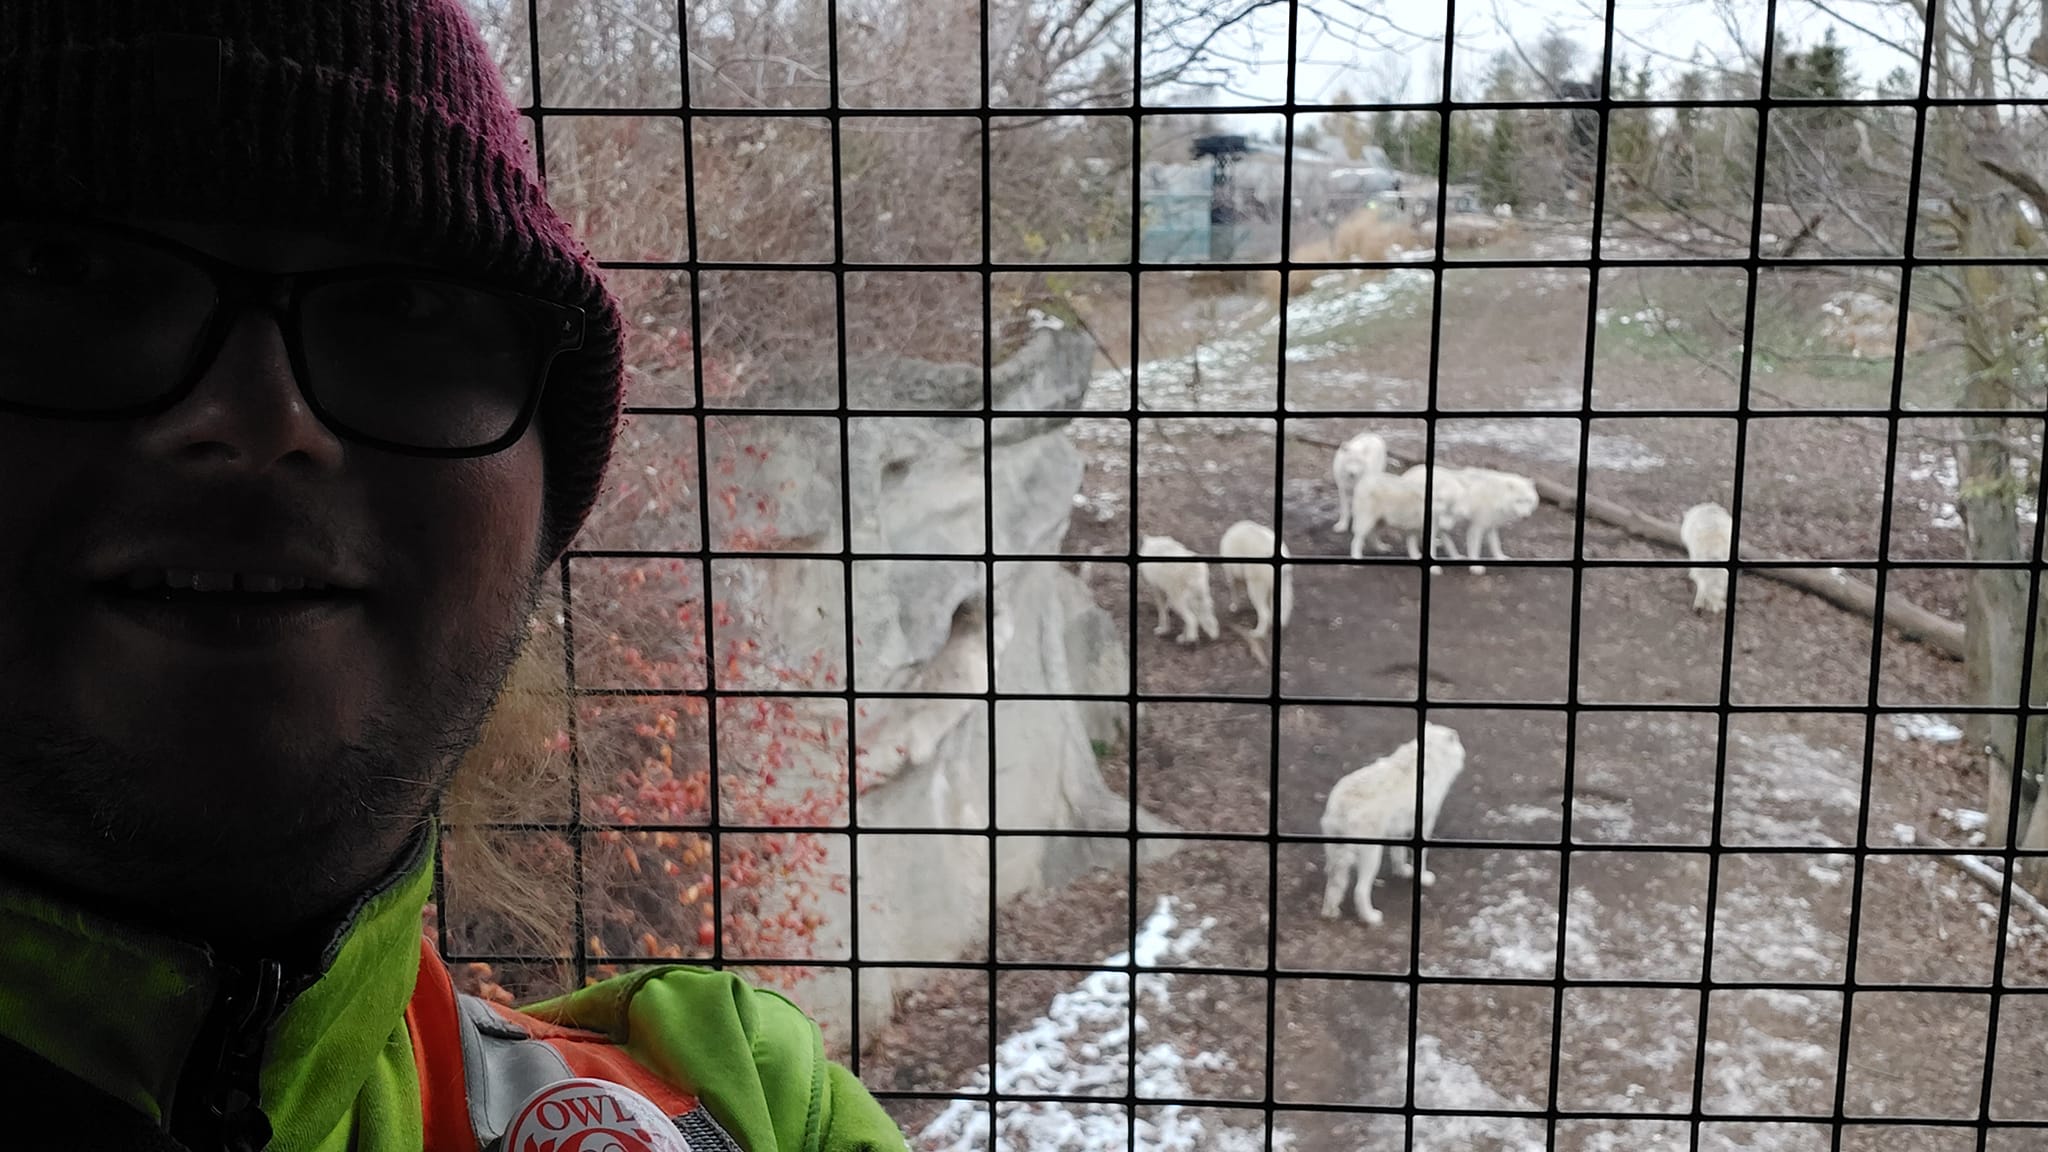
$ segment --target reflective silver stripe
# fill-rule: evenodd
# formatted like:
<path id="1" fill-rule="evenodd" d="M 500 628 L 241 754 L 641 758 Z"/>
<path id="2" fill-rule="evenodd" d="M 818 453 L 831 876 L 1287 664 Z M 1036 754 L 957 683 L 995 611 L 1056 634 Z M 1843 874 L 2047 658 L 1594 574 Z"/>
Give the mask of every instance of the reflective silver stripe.
<path id="1" fill-rule="evenodd" d="M 541 1088 L 571 1078 L 570 1070 L 560 1053 L 547 1043 L 535 1041 L 476 996 L 458 996 L 460 1029 L 470 1120 L 480 1146 L 489 1147 L 509 1128 L 519 1107 Z"/>
<path id="2" fill-rule="evenodd" d="M 458 996 L 458 1018 L 470 1119 L 479 1146 L 489 1152 L 499 1152 L 503 1135 L 516 1117 L 516 1110 L 542 1088 L 574 1077 L 558 1049 L 534 1039 L 479 998 L 465 994 Z M 746 1152 L 701 1105 L 673 1119 L 693 1152 Z"/>

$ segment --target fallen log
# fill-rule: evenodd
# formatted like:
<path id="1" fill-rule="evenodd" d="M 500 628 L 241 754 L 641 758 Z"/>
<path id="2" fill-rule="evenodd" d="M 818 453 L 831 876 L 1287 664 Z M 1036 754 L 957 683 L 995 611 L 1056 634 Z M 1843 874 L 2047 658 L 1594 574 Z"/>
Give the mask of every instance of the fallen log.
<path id="1" fill-rule="evenodd" d="M 1995 895 L 2002 897 L 2009 895 L 2012 903 L 2025 910 L 2041 927 L 2048 928 L 2048 909 L 2015 879 L 2007 886 L 2004 871 L 1974 854 L 1958 854 L 1943 857 Z M 1937 837 L 1915 829 L 1917 841 L 1942 850 L 1950 850 L 1951 846 Z"/>
<path id="2" fill-rule="evenodd" d="M 1797 588 L 1866 617 L 1873 617 L 1878 609 L 1875 587 L 1819 563 L 1813 568 L 1769 567 L 1743 570 L 1745 575 L 1761 577 Z M 1955 661 L 1964 659 L 1964 625 L 1924 608 L 1895 593 L 1887 593 L 1883 607 L 1884 622 L 1904 635 Z M 1677 524 L 1653 517 L 1615 501 L 1587 494 L 1584 514 L 1639 537 L 1685 553 Z M 1542 498 L 1569 512 L 1579 507 L 1576 489 L 1541 478 L 1531 478 Z M 1750 561 L 1783 562 L 1791 559 L 1743 547 L 1740 558 Z M 1289 439 L 1336 449 L 1339 443 L 1290 431 Z M 1389 468 L 1408 463 L 1389 456 Z"/>

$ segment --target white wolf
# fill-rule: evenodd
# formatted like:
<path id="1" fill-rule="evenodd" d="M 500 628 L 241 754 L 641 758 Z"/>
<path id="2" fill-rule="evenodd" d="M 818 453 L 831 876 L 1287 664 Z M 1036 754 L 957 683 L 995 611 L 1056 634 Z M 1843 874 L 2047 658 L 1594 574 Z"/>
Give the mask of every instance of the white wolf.
<path id="1" fill-rule="evenodd" d="M 1199 561 L 1139 564 L 1139 578 L 1157 606 L 1159 619 L 1155 634 L 1163 636 L 1172 631 L 1172 613 L 1178 613 L 1184 622 L 1178 641 L 1184 644 L 1197 643 L 1200 632 L 1212 639 L 1219 637 L 1220 629 L 1213 604 L 1208 565 Z M 1173 538 L 1146 535 L 1140 539 L 1140 556 L 1194 556 L 1193 552 Z"/>
<path id="2" fill-rule="evenodd" d="M 1388 754 L 1343 777 L 1331 791 L 1320 823 L 1325 836 L 1396 838 L 1414 835 L 1418 768 L 1416 740 L 1410 739 Z M 1409 848 L 1397 845 L 1329 843 L 1325 845 L 1326 884 L 1321 913 L 1326 919 L 1339 916 L 1346 887 L 1351 887 L 1359 918 L 1367 925 L 1380 925 L 1384 915 L 1373 906 L 1370 891 L 1381 866 L 1383 848 L 1391 847 L 1398 875 L 1411 876 L 1417 871 Z M 1446 795 L 1464 768 L 1465 751 L 1458 733 L 1445 725 L 1425 724 L 1427 748 L 1422 774 L 1422 835 L 1431 837 Z M 1434 883 L 1424 849 L 1421 854 L 1420 883 L 1426 887 Z"/>
<path id="3" fill-rule="evenodd" d="M 1363 556 L 1364 543 L 1379 523 L 1385 523 L 1404 534 L 1410 559 L 1421 559 L 1420 537 L 1427 526 L 1432 538 L 1432 556 L 1459 557 L 1454 545 L 1440 534 L 1454 519 L 1454 509 L 1462 488 L 1462 474 L 1457 468 L 1440 468 L 1430 494 L 1435 513 L 1426 526 L 1423 511 L 1424 486 L 1431 469 L 1418 463 L 1400 474 L 1386 473 L 1362 475 L 1354 492 L 1351 555 L 1355 559 Z"/>
<path id="4" fill-rule="evenodd" d="M 1353 513 L 1354 494 L 1362 476 L 1386 472 L 1387 450 L 1384 438 L 1370 432 L 1361 432 L 1351 438 L 1336 451 L 1332 464 L 1332 473 L 1337 486 L 1340 514 L 1334 530 L 1341 535 L 1349 530 Z"/>
<path id="5" fill-rule="evenodd" d="M 1685 513 L 1681 523 L 1680 535 L 1692 561 L 1727 560 L 1730 555 L 1732 520 L 1729 512 L 1717 503 L 1708 502 L 1693 506 Z M 1695 586 L 1694 611 L 1725 612 L 1729 573 L 1724 567 L 1692 567 L 1688 575 Z"/>
<path id="6" fill-rule="evenodd" d="M 1257 625 L 1248 635 L 1253 638 L 1264 638 L 1274 617 L 1274 565 L 1262 563 L 1223 564 L 1223 572 L 1230 595 L 1229 609 L 1235 611 L 1241 588 L 1256 613 Z M 1265 560 L 1275 555 L 1275 534 L 1263 525 L 1247 520 L 1235 523 L 1221 538 L 1218 555 Z M 1284 629 L 1292 615 L 1292 565 L 1280 565 L 1279 570 L 1278 623 Z M 1290 555 L 1283 543 L 1277 553 L 1284 558 Z"/>
<path id="7" fill-rule="evenodd" d="M 1442 468 L 1438 483 L 1441 490 L 1448 494 L 1449 523 L 1439 524 L 1440 531 L 1449 532 L 1454 524 L 1462 524 L 1466 530 L 1467 553 L 1474 560 L 1486 558 L 1481 549 L 1484 544 L 1496 559 L 1509 559 L 1501 546 L 1499 532 L 1501 527 L 1528 518 L 1540 504 L 1540 497 L 1532 481 L 1526 477 L 1509 472 L 1480 468 Z M 1484 565 L 1472 565 L 1474 574 L 1484 574 Z M 1441 499 L 1437 504 L 1441 509 L 1447 506 Z"/>

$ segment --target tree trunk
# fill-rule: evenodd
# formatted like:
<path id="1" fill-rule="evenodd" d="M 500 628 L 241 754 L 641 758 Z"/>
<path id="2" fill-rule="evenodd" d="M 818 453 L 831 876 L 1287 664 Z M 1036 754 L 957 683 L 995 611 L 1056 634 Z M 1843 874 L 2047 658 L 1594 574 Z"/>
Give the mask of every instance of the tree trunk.
<path id="1" fill-rule="evenodd" d="M 2025 545 L 2016 509 L 2021 488 L 2014 477 L 2003 418 L 1975 417 L 1962 420 L 1966 443 L 1958 451 L 1961 488 L 1958 501 L 1965 523 L 1967 555 L 1971 560 L 2016 563 L 2033 557 L 2031 570 L 1972 571 L 1966 601 L 1966 680 L 1970 702 L 2002 708 L 2033 703 L 2048 694 L 2048 644 L 2042 643 L 2045 612 L 2030 619 L 2026 609 L 2030 579 L 2040 577 L 2040 554 Z M 2024 408 L 2016 382 L 2019 350 L 2014 343 L 2014 302 L 2000 268 L 1979 265 L 1957 268 L 1966 376 L 1961 406 L 1970 409 Z M 1986 766 L 1987 843 L 2003 848 L 2009 826 L 2019 829 L 2022 846 L 2048 845 L 2048 805 L 2032 804 L 2026 790 L 2048 760 L 2048 724 L 2031 719 L 2022 756 L 2014 758 L 2018 727 L 2013 716 L 1977 715 L 1965 727 Z M 1991 144 L 2001 131 L 1995 109 L 1960 114 L 1964 130 L 1944 132 L 1931 157 L 1937 182 L 1948 186 L 1960 254 L 1977 257 L 2006 254 L 2014 216 L 1999 196 L 2003 185 L 1977 163 L 1966 137 L 1975 134 Z M 1987 95 L 1992 70 L 1951 50 L 1952 6 L 1943 5 L 1934 23 L 1930 59 L 1935 96 Z M 2036 637 L 2030 700 L 2020 700 L 2021 660 L 2029 628 Z M 1998 37 L 1976 37 L 1986 53 Z"/>
<path id="2" fill-rule="evenodd" d="M 2023 850 L 2036 851 L 2048 851 L 2048 804 L 2042 804 L 2037 801 L 2031 806 L 2031 817 L 2022 827 L 2022 835 L 2018 847 Z M 2048 874 L 2048 858 L 2033 857 L 2021 860 L 2015 874 L 2036 882 Z"/>
<path id="3" fill-rule="evenodd" d="M 2019 703 L 2020 670 L 2027 626 L 2027 572 L 2011 569 L 1972 570 L 1965 605 L 1967 699 L 1976 704 L 2011 708 Z M 2002 417 L 1964 417 L 1964 443 L 1958 448 L 1960 483 L 1958 501 L 1965 527 L 1969 559 L 2017 564 L 2026 558 L 2014 502 L 2017 490 Z M 2009 341 L 2010 325 L 2002 299 L 1999 268 L 1972 266 L 1959 269 L 1965 305 L 1962 310 L 1965 381 L 1961 406 L 1970 410 L 2014 407 L 2009 358 L 1999 353 Z M 2003 846 L 2019 781 L 2043 760 L 2040 739 L 2028 739 L 2023 764 L 2014 764 L 2017 729 L 2011 716 L 1977 714 L 1965 725 L 1974 747 L 1981 749 L 1986 768 L 1987 842 Z M 1984 224 L 1972 208 L 1958 203 L 1958 216 L 1965 238 Z"/>
<path id="4" fill-rule="evenodd" d="M 2028 718 L 2022 769 L 2012 774 L 2011 794 L 2020 806 L 2018 848 L 2025 850 L 2048 851 L 2048 803 L 2042 803 L 2044 787 L 2048 782 L 2043 770 L 2048 767 L 2048 717 L 2035 715 Z M 2043 588 L 2037 596 L 2031 682 L 2029 686 L 2030 703 L 2037 706 L 2048 697 L 2048 596 Z M 2020 861 L 2014 875 L 2037 881 L 2048 874 L 2048 859 L 2035 858 Z M 2039 537 L 2032 575 L 2038 580 L 2041 576 Z"/>

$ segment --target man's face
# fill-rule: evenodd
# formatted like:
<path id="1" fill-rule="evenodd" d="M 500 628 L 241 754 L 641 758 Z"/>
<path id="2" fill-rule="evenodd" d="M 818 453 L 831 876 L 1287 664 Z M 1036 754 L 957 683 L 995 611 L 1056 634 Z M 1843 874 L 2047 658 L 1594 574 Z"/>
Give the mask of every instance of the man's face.
<path id="1" fill-rule="evenodd" d="M 188 885 L 210 886 L 221 901 L 277 899 L 271 888 L 309 889 L 308 900 L 340 900 L 388 863 L 428 810 L 491 701 L 518 644 L 535 591 L 542 512 L 542 455 L 537 431 L 496 455 L 464 459 L 411 458 L 341 440 L 306 407 L 273 316 L 248 308 L 194 392 L 161 416 L 111 423 L 0 416 L 0 766 L 9 817 L 0 828 L 0 859 L 126 903 L 172 900 Z M 157 224 L 151 230 L 242 264 L 283 271 L 377 262 L 389 256 L 301 234 Z M 329 596 L 268 602 L 127 596 L 123 582 L 148 583 L 166 568 L 233 573 L 326 582 Z"/>

